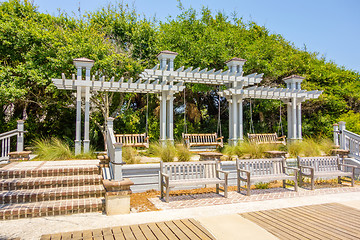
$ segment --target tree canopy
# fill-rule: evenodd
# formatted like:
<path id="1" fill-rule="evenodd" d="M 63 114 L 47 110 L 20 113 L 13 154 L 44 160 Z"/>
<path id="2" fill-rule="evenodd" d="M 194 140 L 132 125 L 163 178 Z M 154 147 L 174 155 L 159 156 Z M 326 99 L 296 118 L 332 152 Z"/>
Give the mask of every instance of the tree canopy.
<path id="1" fill-rule="evenodd" d="M 272 34 L 270 30 L 253 22 L 247 22 L 240 18 L 228 16 L 221 12 L 213 12 L 205 7 L 200 10 L 191 9 L 183 9 L 181 14 L 162 22 L 141 16 L 124 4 L 110 5 L 77 18 L 61 12 L 56 16 L 40 13 L 35 5 L 27 1 L 11 0 L 0 4 L 0 102 L 3 108 L 0 114 L 1 132 L 13 129 L 18 119 L 26 120 L 25 127 L 29 131 L 27 138 L 31 140 L 39 137 L 56 136 L 67 140 L 72 144 L 75 128 L 75 96 L 69 91 L 57 90 L 50 79 L 59 78 L 63 72 L 68 76 L 76 72 L 72 62 L 73 58 L 84 57 L 96 60 L 91 75 L 115 77 L 136 78 L 143 69 L 152 67 L 157 63 L 156 54 L 162 50 L 170 50 L 180 53 L 175 60 L 175 67 L 188 66 L 226 69 L 224 62 L 234 57 L 240 57 L 247 60 L 244 69 L 245 74 L 256 72 L 265 74 L 262 85 L 284 87 L 283 78 L 292 74 L 300 75 L 306 77 L 302 85 L 304 90 L 325 90 L 319 99 L 306 102 L 302 106 L 303 118 L 303 134 L 310 136 L 331 136 L 332 123 L 347 119 L 354 125 L 360 125 L 360 92 L 359 73 L 337 65 L 316 53 L 298 48 L 278 34 Z M 97 93 L 92 97 L 91 126 L 91 140 L 95 148 L 102 148 L 103 141 L 102 134 L 105 118 L 109 116 L 116 117 L 115 126 L 117 133 L 133 133 L 145 131 L 146 94 Z M 188 132 L 215 132 L 218 114 L 218 87 L 198 84 L 188 84 L 186 90 Z M 252 99 L 254 127 L 256 132 L 274 132 L 279 130 L 280 101 Z M 149 135 L 154 141 L 159 135 L 159 101 L 155 95 L 149 95 Z M 183 116 L 184 94 L 176 94 L 174 135 L 179 138 L 184 129 Z M 228 106 L 225 99 L 220 99 L 222 128 L 224 137 L 228 136 Z M 245 134 L 250 128 L 250 101 L 244 101 Z M 286 111 L 283 104 L 281 112 L 286 133 Z M 359 133 L 360 126 L 348 126 Z"/>

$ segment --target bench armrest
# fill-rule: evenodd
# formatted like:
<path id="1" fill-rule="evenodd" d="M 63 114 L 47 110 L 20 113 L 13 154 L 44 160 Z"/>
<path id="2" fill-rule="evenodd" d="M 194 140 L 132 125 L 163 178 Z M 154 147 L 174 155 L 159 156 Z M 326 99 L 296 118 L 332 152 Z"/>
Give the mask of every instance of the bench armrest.
<path id="1" fill-rule="evenodd" d="M 280 136 L 282 137 L 277 137 L 277 139 L 285 139 L 287 137 L 285 136 Z"/>
<path id="2" fill-rule="evenodd" d="M 299 168 L 293 167 L 286 167 L 288 166 L 284 167 L 285 169 L 289 169 L 297 171 L 299 171 Z"/>
<path id="3" fill-rule="evenodd" d="M 169 179 L 169 175 L 165 173 L 160 172 L 161 178 L 164 177 L 167 179 Z"/>
<path id="4" fill-rule="evenodd" d="M 250 174 L 250 171 L 241 169 L 239 168 L 237 168 L 237 171 L 240 172 L 244 172 L 248 174 Z"/>
<path id="5" fill-rule="evenodd" d="M 360 167 L 353 165 L 349 164 L 345 164 L 341 163 L 339 165 L 347 167 L 355 168 L 359 168 Z"/>
<path id="6" fill-rule="evenodd" d="M 144 141 L 146 141 L 150 138 L 148 137 L 149 136 L 145 137 Z"/>
<path id="7" fill-rule="evenodd" d="M 222 174 L 228 175 L 230 172 L 218 169 L 216 171 L 220 173 L 224 173 Z"/>
<path id="8" fill-rule="evenodd" d="M 216 138 L 216 140 L 219 140 L 225 138 L 223 136 L 221 137 Z"/>

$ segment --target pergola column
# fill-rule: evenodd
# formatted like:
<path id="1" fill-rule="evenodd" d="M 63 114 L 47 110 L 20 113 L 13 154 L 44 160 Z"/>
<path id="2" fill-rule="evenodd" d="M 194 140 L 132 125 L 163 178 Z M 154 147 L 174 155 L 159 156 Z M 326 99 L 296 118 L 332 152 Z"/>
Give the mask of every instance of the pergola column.
<path id="1" fill-rule="evenodd" d="M 94 61 L 86 58 L 77 58 L 73 62 L 77 70 L 77 82 L 82 84 L 77 85 L 76 90 L 76 125 L 75 148 L 75 155 L 81 154 L 81 118 L 82 96 L 84 90 L 85 104 L 84 128 L 84 153 L 89 152 L 90 147 L 89 132 L 89 126 L 90 104 L 90 86 L 84 86 L 83 82 L 90 83 L 90 73 L 91 69 L 94 64 Z M 86 72 L 85 76 L 85 80 L 82 79 L 82 69 L 85 68 Z"/>
<path id="2" fill-rule="evenodd" d="M 232 97 L 233 106 L 232 107 L 232 120 L 233 118 L 232 124 L 233 132 L 232 141 L 233 145 L 235 145 L 237 144 L 238 130 L 238 112 L 237 101 L 237 97 L 238 96 L 234 95 Z"/>
<path id="3" fill-rule="evenodd" d="M 292 110 L 291 112 L 292 106 L 292 104 L 289 100 L 287 103 L 287 118 L 288 134 L 287 139 L 291 139 L 293 138 L 292 127 Z"/>
<path id="4" fill-rule="evenodd" d="M 244 140 L 243 135 L 243 100 L 244 99 L 240 98 L 238 100 L 238 117 L 239 115 L 238 120 L 239 124 L 238 124 L 239 126 L 238 127 L 239 129 L 238 138 L 241 142 L 242 141 Z"/>
<path id="5" fill-rule="evenodd" d="M 297 139 L 301 140 L 302 138 L 302 124 L 301 109 L 301 103 L 300 101 L 297 105 Z"/>
<path id="6" fill-rule="evenodd" d="M 76 128 L 75 147 L 75 155 L 77 155 L 81 153 L 81 108 L 82 102 L 81 94 L 82 90 L 81 86 L 79 86 L 77 87 L 76 98 Z M 80 81 L 81 79 L 81 67 L 80 70 L 78 68 L 78 81 L 80 77 Z M 79 73 L 80 71 L 80 75 L 79 77 Z"/>
<path id="7" fill-rule="evenodd" d="M 167 105 L 167 94 L 166 92 L 162 92 L 160 98 L 160 141 L 163 145 L 164 144 L 166 143 L 167 127 L 167 123 L 166 119 L 167 119 L 166 115 Z"/>
<path id="8" fill-rule="evenodd" d="M 168 95 L 167 100 L 167 118 L 168 116 L 167 123 L 167 140 L 171 141 L 172 143 L 174 142 L 173 131 L 174 122 L 173 121 L 173 103 L 174 99 L 173 94 L 171 91 Z"/>
<path id="9" fill-rule="evenodd" d="M 292 122 L 292 138 L 290 138 L 294 140 L 297 139 L 297 127 L 298 129 L 297 122 L 297 111 L 296 98 L 292 98 L 292 112 L 291 116 Z"/>
<path id="10" fill-rule="evenodd" d="M 229 137 L 228 142 L 231 143 L 232 143 L 233 135 L 233 103 L 232 99 L 228 99 L 229 107 Z"/>

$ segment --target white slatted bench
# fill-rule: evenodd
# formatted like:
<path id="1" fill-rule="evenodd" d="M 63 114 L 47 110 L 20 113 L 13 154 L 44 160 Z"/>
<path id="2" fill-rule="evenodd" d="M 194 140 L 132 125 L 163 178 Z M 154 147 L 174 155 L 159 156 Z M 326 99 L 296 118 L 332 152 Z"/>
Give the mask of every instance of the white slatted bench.
<path id="1" fill-rule="evenodd" d="M 189 148 L 193 146 L 208 146 L 223 147 L 223 137 L 219 137 L 218 138 L 217 133 L 206 134 L 208 133 L 198 134 L 192 134 L 182 133 L 182 137 L 185 145 L 186 145 L 187 148 Z"/>
<path id="2" fill-rule="evenodd" d="M 351 182 L 351 186 L 354 187 L 355 172 L 356 166 L 341 163 L 339 156 L 317 157 L 298 157 L 298 166 L 300 170 L 299 175 L 300 185 L 302 185 L 303 181 L 302 177 L 309 177 L 311 180 L 311 190 L 315 189 L 314 188 L 314 182 L 316 178 L 323 178 L 338 177 L 338 182 L 340 185 L 342 181 Z M 342 177 L 347 177 L 351 179 L 342 179 Z M 352 171 L 346 171 L 348 167 Z"/>
<path id="3" fill-rule="evenodd" d="M 123 145 L 123 147 L 142 147 L 149 148 L 149 137 L 146 136 L 146 133 L 142 133 L 144 134 L 115 134 L 115 138 L 117 143 L 122 143 Z"/>
<path id="4" fill-rule="evenodd" d="M 164 162 L 160 161 L 160 178 L 161 198 L 165 198 L 166 202 L 169 202 L 169 195 L 170 189 L 175 187 L 192 186 L 196 186 L 208 184 L 216 184 L 216 193 L 219 193 L 219 190 L 224 192 L 224 195 L 227 199 L 228 193 L 227 194 L 228 182 L 228 176 L 229 172 L 223 171 L 220 168 L 220 163 L 217 161 L 188 162 Z M 220 173 L 224 174 L 224 179 L 220 178 Z M 220 188 L 219 185 L 223 185 L 223 189 Z"/>
<path id="5" fill-rule="evenodd" d="M 252 183 L 261 182 L 266 182 L 278 180 L 283 180 L 283 187 L 289 186 L 293 186 L 296 192 L 298 190 L 297 177 L 298 172 L 298 168 L 288 167 L 286 165 L 286 160 L 283 158 L 274 158 L 270 159 L 236 159 L 237 179 L 237 189 L 239 193 L 243 190 L 246 190 L 248 196 L 250 196 L 250 187 Z M 287 169 L 293 170 L 294 176 L 287 173 Z M 286 180 L 294 180 L 294 185 L 287 183 L 286 184 Z M 242 187 L 241 183 L 245 181 L 246 187 Z"/>
<path id="6" fill-rule="evenodd" d="M 252 134 L 248 133 L 248 138 L 250 143 L 263 144 L 281 144 L 286 145 L 286 136 L 279 137 L 278 138 L 277 133 L 270 133 Z"/>

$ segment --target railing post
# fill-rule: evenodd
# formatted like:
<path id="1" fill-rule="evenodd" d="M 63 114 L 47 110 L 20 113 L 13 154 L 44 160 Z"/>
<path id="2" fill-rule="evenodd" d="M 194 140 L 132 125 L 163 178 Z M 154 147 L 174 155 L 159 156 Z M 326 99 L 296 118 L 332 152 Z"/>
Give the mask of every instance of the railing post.
<path id="1" fill-rule="evenodd" d="M 22 120 L 18 120 L 17 123 L 17 128 L 18 132 L 17 139 L 17 152 L 22 152 L 24 148 L 24 121 Z"/>
<path id="2" fill-rule="evenodd" d="M 340 121 L 342 122 L 339 122 L 340 139 L 340 147 L 341 149 L 345 149 L 346 151 L 345 135 L 344 130 L 346 129 L 345 126 L 346 122 Z"/>
<path id="3" fill-rule="evenodd" d="M 334 144 L 335 146 L 339 146 L 339 125 L 337 124 L 333 124 L 333 134 Z"/>
<path id="4" fill-rule="evenodd" d="M 113 176 L 114 179 L 113 180 L 117 181 L 121 181 L 123 180 L 122 171 L 122 165 L 124 164 L 122 160 L 122 144 L 120 143 L 115 143 L 113 144 L 114 148 L 114 159 L 110 159 L 110 163 L 112 164 Z"/>

